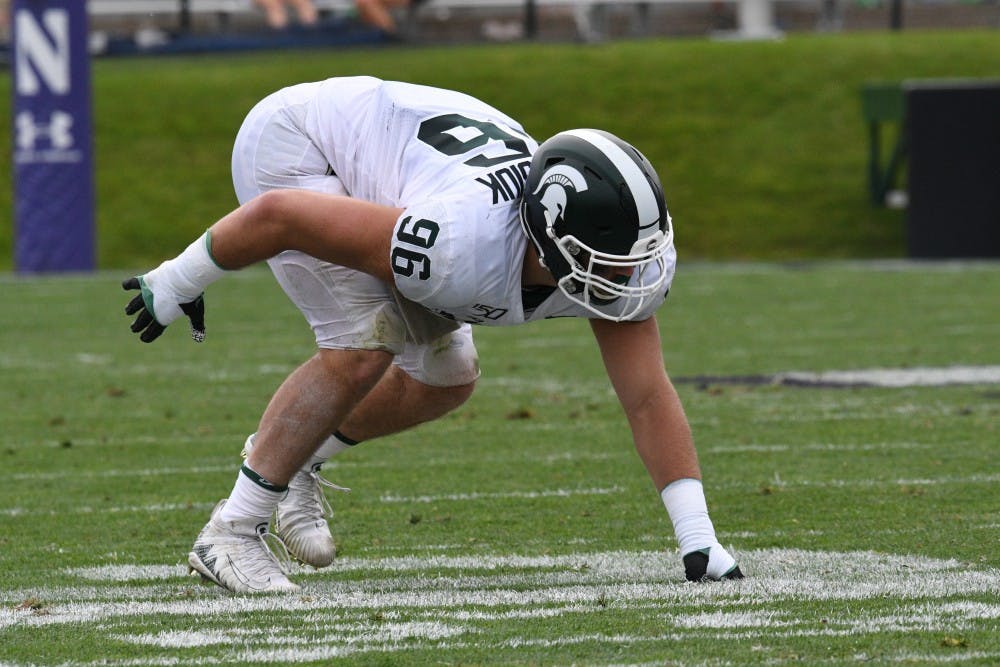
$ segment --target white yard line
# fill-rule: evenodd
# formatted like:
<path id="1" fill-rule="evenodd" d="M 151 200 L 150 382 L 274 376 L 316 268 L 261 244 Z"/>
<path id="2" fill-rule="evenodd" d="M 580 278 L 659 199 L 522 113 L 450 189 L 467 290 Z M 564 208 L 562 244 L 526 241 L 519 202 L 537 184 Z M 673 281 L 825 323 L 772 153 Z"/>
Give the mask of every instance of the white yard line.
<path id="1" fill-rule="evenodd" d="M 893 388 L 925 386 L 942 386 L 954 384 L 1000 384 L 1000 365 L 984 366 L 958 366 L 947 367 L 886 368 L 826 371 L 817 373 L 792 371 L 776 375 L 775 380 L 779 383 L 794 383 L 842 386 L 871 386 Z"/>
<path id="2" fill-rule="evenodd" d="M 385 494 L 380 497 L 380 503 L 432 503 L 444 501 L 475 501 L 487 499 L 532 499 L 554 497 L 563 498 L 582 495 L 609 495 L 621 493 L 624 489 L 617 486 L 607 487 L 584 488 L 578 489 L 555 489 L 531 491 L 493 492 L 474 492 L 430 495 L 404 496 Z"/>
<path id="3" fill-rule="evenodd" d="M 326 571 L 301 570 L 293 575 L 305 587 L 300 595 L 237 597 L 211 587 L 190 589 L 183 565 L 114 565 L 68 569 L 63 572 L 95 584 L 0 592 L 0 629 L 68 625 L 86 625 L 118 642 L 168 650 L 197 649 L 197 654 L 173 654 L 114 663 L 136 666 L 274 662 L 288 664 L 422 648 L 439 651 L 479 647 L 478 636 L 490 632 L 489 624 L 517 622 L 524 630 L 499 642 L 503 648 L 554 647 L 587 644 L 635 645 L 698 639 L 733 641 L 789 637 L 842 637 L 905 631 L 958 633 L 993 623 L 1000 617 L 1000 603 L 980 601 L 1000 596 L 1000 569 L 973 569 L 958 561 L 865 552 L 832 553 L 789 549 L 769 549 L 737 553 L 749 578 L 717 585 L 685 584 L 677 557 L 657 551 L 577 553 L 554 555 L 407 556 L 390 558 L 342 558 Z M 582 632 L 546 637 L 544 624 L 533 631 L 530 624 L 564 616 L 598 614 L 602 608 L 656 617 L 663 631 L 655 635 Z M 828 619 L 822 624 L 786 609 L 789 601 L 832 602 Z M 188 629 L 147 630 L 157 615 L 183 620 Z M 892 654 L 889 650 L 879 659 L 905 662 L 907 658 L 947 661 L 941 655 Z M 16 608 L 19 602 L 33 597 L 45 603 L 38 612 Z M 990 659 L 993 654 L 961 651 L 954 655 Z M 259 620 L 246 624 L 233 622 L 256 612 Z M 872 601 L 847 611 L 844 601 Z"/>
<path id="4" fill-rule="evenodd" d="M 236 472 L 239 468 L 238 459 L 234 458 L 234 463 L 227 465 L 180 467 L 166 466 L 161 468 L 147 469 L 108 469 L 89 471 L 82 471 L 77 469 L 58 471 L 23 473 L 14 473 L 6 477 L 12 481 L 43 481 L 63 479 L 92 479 L 122 477 L 143 477 L 195 475 L 210 474 L 222 472 Z"/>
<path id="5" fill-rule="evenodd" d="M 816 371 L 786 371 L 768 375 L 722 375 L 682 376 L 674 379 L 680 383 L 694 383 L 706 385 L 718 384 L 777 385 L 829 387 L 876 387 L 883 388 L 938 387 L 953 385 L 991 385 L 1000 383 L 1000 365 L 955 365 L 944 367 L 881 368 Z"/>
<path id="6" fill-rule="evenodd" d="M 214 507 L 215 503 L 156 503 L 145 505 L 124 505 L 105 507 L 80 506 L 58 509 L 30 507 L 16 507 L 0 509 L 0 516 L 15 517 L 50 516 L 133 513 L 156 513 L 198 510 L 207 513 Z"/>
<path id="7" fill-rule="evenodd" d="M 331 603 L 347 608 L 373 606 L 372 598 L 384 593 L 358 594 L 365 584 L 338 575 L 361 572 L 371 575 L 373 589 L 391 588 L 383 602 L 397 596 L 422 598 L 412 606 L 427 607 L 463 599 L 475 605 L 480 595 L 506 597 L 508 588 L 516 583 L 530 584 L 534 590 L 522 591 L 527 598 L 537 594 L 539 603 L 552 596 L 552 602 L 577 602 L 575 592 L 567 592 L 566 599 L 557 591 L 543 591 L 544 587 L 574 582 L 582 589 L 601 584 L 620 585 L 626 597 L 671 600 L 717 600 L 749 598 L 856 599 L 885 594 L 912 598 L 1000 590 L 1000 570 L 972 569 L 959 561 L 866 552 L 815 552 L 792 549 L 768 549 L 738 552 L 745 568 L 756 576 L 725 586 L 693 586 L 675 583 L 683 579 L 678 559 L 661 551 L 580 552 L 562 555 L 424 555 L 383 558 L 338 558 L 330 568 L 319 572 L 304 567 L 294 575 L 305 579 L 307 587 L 316 587 L 316 598 L 306 602 L 306 607 Z M 186 565 L 107 565 L 94 568 L 70 568 L 64 572 L 86 580 L 111 583 L 134 582 L 185 581 Z M 111 595 L 115 600 L 132 594 L 141 600 L 145 588 L 68 588 L 63 594 L 80 601 Z M 212 597 L 210 603 L 266 609 L 294 600 L 296 596 L 245 598 Z M 476 586 L 428 592 L 437 578 L 449 578 Z M 206 600 L 165 604 L 164 610 L 189 604 L 202 605 Z M 17 592 L 0 592 L 0 600 L 17 598 Z M 323 593 L 332 593 L 337 600 L 320 601 Z M 420 573 L 432 573 L 430 580 Z M 492 581 L 493 586 L 478 586 Z"/>
<path id="8" fill-rule="evenodd" d="M 407 496 L 392 494 L 383 494 L 377 501 L 386 504 L 429 504 L 447 502 L 474 502 L 484 500 L 515 499 L 564 498 L 580 496 L 592 496 L 615 495 L 625 493 L 624 486 L 547 489 L 524 491 L 470 492 L 441 494 L 427 494 Z M 885 488 L 919 486 L 937 486 L 979 484 L 992 484 L 1000 482 L 1000 473 L 961 475 L 930 478 L 843 479 L 814 480 L 779 477 L 770 482 L 777 488 Z M 194 503 L 157 503 L 144 505 L 78 506 L 70 508 L 50 509 L 15 506 L 0 509 L 0 516 L 19 518 L 37 516 L 136 513 L 153 513 L 197 510 L 204 512 L 210 510 L 215 504 L 210 502 Z M 713 489 L 740 489 L 752 486 L 751 482 L 740 481 L 731 483 L 721 482 L 713 483 Z"/>
<path id="9" fill-rule="evenodd" d="M 827 452 L 837 452 L 915 450 L 937 449 L 939 445 L 911 442 L 887 442 L 883 443 L 819 443 L 797 444 L 759 444 L 737 445 L 709 445 L 702 447 L 698 447 L 699 452 L 712 453 L 766 453 L 816 451 Z"/>

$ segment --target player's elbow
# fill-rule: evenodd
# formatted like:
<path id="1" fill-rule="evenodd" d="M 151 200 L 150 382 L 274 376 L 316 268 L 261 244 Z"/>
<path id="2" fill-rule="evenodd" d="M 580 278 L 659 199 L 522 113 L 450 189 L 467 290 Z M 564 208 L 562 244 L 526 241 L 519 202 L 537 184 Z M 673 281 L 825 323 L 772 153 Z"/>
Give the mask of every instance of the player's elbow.
<path id="1" fill-rule="evenodd" d="M 267 190 L 246 204 L 249 214 L 254 222 L 261 224 L 282 224 L 290 218 L 289 213 L 293 210 L 295 205 L 296 191 L 288 189 Z"/>
<path id="2" fill-rule="evenodd" d="M 255 234 L 266 236 L 272 244 L 276 243 L 280 245 L 281 250 L 291 249 L 289 240 L 295 238 L 297 234 L 294 228 L 297 218 L 295 214 L 300 202 L 301 191 L 286 189 L 278 189 L 264 192 L 248 202 L 245 206 L 247 216 L 254 229 Z"/>

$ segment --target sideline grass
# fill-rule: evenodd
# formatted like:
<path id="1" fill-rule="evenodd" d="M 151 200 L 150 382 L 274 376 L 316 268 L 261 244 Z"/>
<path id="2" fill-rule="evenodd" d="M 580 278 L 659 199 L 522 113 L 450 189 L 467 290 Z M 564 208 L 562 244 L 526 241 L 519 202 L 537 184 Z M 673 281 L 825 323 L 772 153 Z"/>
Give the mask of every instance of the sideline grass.
<path id="1" fill-rule="evenodd" d="M 354 491 L 331 496 L 341 557 L 329 571 L 297 573 L 303 595 L 238 599 L 184 577 L 183 559 L 215 500 L 230 489 L 240 448 L 277 382 L 311 351 L 310 334 L 264 270 L 247 270 L 213 286 L 208 295 L 209 336 L 200 347 L 172 328 L 152 347 L 131 340 L 115 273 L 73 278 L 0 279 L 0 309 L 8 315 L 0 332 L 1 455 L 7 472 L 0 498 L 0 663 L 12 665 L 325 664 L 338 658 L 353 664 L 702 664 L 887 662 L 993 664 L 1000 660 L 1000 559 L 996 552 L 998 387 L 994 385 L 885 389 L 814 389 L 682 382 L 684 377 L 881 367 L 996 365 L 1000 315 L 992 305 L 1000 288 L 997 264 L 847 264 L 785 265 L 684 265 L 660 318 L 666 356 L 694 426 L 719 536 L 738 553 L 750 578 L 729 586 L 684 585 L 665 513 L 640 466 L 584 322 L 554 321 L 508 330 L 478 330 L 484 377 L 468 405 L 434 425 L 358 447 L 328 465 L 327 476 Z"/>
<path id="2" fill-rule="evenodd" d="M 772 259 L 899 256 L 904 253 L 902 213 L 870 208 L 866 188 L 867 131 L 860 113 L 860 87 L 868 80 L 996 76 L 1000 68 L 1000 43 L 995 30 L 793 35 L 778 42 L 721 42 L 685 39 L 618 42 L 598 45 L 524 44 L 437 48 L 355 49 L 194 57 L 96 60 L 93 66 L 100 267 L 152 265 L 173 254 L 234 205 L 229 167 L 232 142 L 245 113 L 261 96 L 288 84 L 340 75 L 366 74 L 459 89 L 483 98 L 511 114 L 539 139 L 568 127 L 602 127 L 626 137 L 645 151 L 661 173 L 686 257 Z M 0 269 L 11 267 L 11 226 L 0 226 Z M 0 169 L 0 210 L 10 211 L 9 172 Z M 0 96 L 9 101 L 9 73 L 0 77 Z M 0 125 L 11 127 L 7 101 L 0 105 Z M 9 155 L 9 134 L 0 132 L 0 155 Z"/>

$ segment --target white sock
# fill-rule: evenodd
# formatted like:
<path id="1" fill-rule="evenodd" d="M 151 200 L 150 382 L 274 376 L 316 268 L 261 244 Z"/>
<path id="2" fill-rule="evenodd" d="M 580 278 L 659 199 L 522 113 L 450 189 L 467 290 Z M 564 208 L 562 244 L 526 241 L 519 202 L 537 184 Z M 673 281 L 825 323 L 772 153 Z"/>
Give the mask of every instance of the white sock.
<path id="1" fill-rule="evenodd" d="M 317 470 L 331 457 L 356 445 L 359 441 L 351 440 L 338 431 L 324 440 L 304 467 L 309 470 Z"/>
<path id="2" fill-rule="evenodd" d="M 709 517 L 702 482 L 692 478 L 684 478 L 668 484 L 661 492 L 661 497 L 673 524 L 681 555 L 685 555 L 694 551 L 712 547 L 718 544 L 713 525 Z"/>
<path id="3" fill-rule="evenodd" d="M 263 522 L 269 522 L 274 510 L 287 491 L 287 487 L 273 485 L 244 464 L 239 473 L 235 485 L 227 501 L 220 511 L 219 518 L 224 521 L 230 521 L 246 519 L 251 517 Z"/>

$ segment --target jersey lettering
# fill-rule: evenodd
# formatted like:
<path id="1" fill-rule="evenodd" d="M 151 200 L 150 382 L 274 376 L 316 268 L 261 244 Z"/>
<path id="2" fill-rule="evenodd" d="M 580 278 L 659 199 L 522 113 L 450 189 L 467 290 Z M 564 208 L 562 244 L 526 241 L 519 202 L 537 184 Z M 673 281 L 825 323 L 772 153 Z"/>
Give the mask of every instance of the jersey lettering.
<path id="1" fill-rule="evenodd" d="M 475 155 L 466 160 L 465 164 L 475 167 L 489 167 L 524 158 L 531 158 L 526 141 L 492 122 L 474 120 L 460 114 L 447 114 L 423 120 L 418 130 L 417 138 L 445 155 L 458 156 L 478 150 Z"/>
<path id="2" fill-rule="evenodd" d="M 523 192 L 528 170 L 531 163 L 529 159 L 514 165 L 504 167 L 490 173 L 485 177 L 478 177 L 474 180 L 491 189 L 494 205 L 502 201 L 507 202 L 520 200 Z"/>

